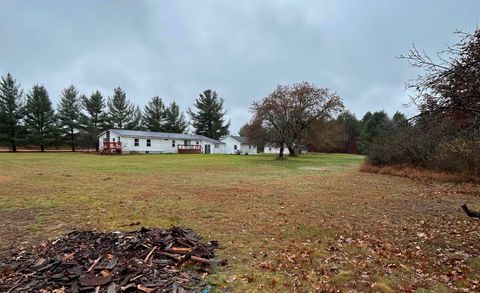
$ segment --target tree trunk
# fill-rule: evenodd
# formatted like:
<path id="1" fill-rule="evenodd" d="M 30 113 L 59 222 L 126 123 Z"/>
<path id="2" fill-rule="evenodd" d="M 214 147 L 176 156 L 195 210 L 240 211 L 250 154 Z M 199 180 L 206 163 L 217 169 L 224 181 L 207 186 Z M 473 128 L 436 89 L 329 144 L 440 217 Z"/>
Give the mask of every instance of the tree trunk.
<path id="1" fill-rule="evenodd" d="M 71 137 L 72 143 L 71 141 L 72 152 L 75 152 L 75 136 L 73 128 L 71 128 Z"/>
<path id="2" fill-rule="evenodd" d="M 45 151 L 45 147 L 46 146 L 42 145 L 39 147 L 41 148 L 41 152 L 44 152 Z"/>
<path id="3" fill-rule="evenodd" d="M 295 151 L 293 148 L 294 147 L 289 146 L 288 148 L 289 152 L 289 155 L 292 156 L 296 156 Z"/>
<path id="4" fill-rule="evenodd" d="M 17 149 L 16 143 L 14 137 L 12 137 L 11 142 L 11 150 L 12 152 L 16 152 L 17 150 Z"/>
<path id="5" fill-rule="evenodd" d="M 280 145 L 279 158 L 283 158 L 283 154 L 284 148 L 283 144 Z"/>
<path id="6" fill-rule="evenodd" d="M 11 125 L 12 129 L 11 136 L 11 146 L 12 152 L 16 152 L 17 150 L 17 148 L 15 140 L 15 130 L 13 125 Z"/>

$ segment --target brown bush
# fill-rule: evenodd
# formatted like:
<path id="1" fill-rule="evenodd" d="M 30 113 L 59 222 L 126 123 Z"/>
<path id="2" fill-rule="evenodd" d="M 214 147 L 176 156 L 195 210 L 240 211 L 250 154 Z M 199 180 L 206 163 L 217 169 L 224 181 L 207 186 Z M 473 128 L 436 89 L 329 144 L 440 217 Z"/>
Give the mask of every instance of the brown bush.
<path id="1" fill-rule="evenodd" d="M 480 178 L 477 176 L 468 175 L 456 173 L 452 173 L 437 171 L 430 170 L 425 168 L 417 167 L 409 165 L 395 165 L 375 166 L 367 162 L 361 166 L 360 171 L 362 172 L 405 177 L 413 180 L 420 181 L 428 181 L 451 182 L 460 183 L 458 182 L 463 182 L 480 183 Z"/>
<path id="2" fill-rule="evenodd" d="M 473 139 L 457 138 L 451 141 L 441 143 L 437 149 L 435 159 L 432 163 L 432 167 L 438 170 L 457 173 L 464 173 L 476 175 L 480 175 L 480 138 Z"/>

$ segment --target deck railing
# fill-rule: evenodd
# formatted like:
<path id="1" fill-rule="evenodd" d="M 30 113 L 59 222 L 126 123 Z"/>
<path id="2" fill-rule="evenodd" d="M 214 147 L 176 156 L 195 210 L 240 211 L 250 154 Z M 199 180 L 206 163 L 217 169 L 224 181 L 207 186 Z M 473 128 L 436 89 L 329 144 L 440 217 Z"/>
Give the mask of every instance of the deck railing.
<path id="1" fill-rule="evenodd" d="M 178 153 L 183 154 L 198 154 L 202 153 L 202 146 L 200 145 L 178 145 Z"/>
<path id="2" fill-rule="evenodd" d="M 101 149 L 101 153 L 104 154 L 110 154 L 121 153 L 122 151 L 122 143 L 120 142 L 113 142 L 104 141 L 103 144 L 103 148 Z"/>

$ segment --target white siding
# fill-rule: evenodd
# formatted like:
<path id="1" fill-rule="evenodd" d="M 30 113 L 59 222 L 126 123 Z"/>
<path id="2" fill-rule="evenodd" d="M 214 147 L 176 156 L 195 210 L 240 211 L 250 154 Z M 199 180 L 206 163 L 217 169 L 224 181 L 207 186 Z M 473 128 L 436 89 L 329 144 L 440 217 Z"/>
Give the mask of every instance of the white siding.
<path id="1" fill-rule="evenodd" d="M 221 141 L 225 143 L 225 154 L 236 154 L 238 149 L 242 155 L 247 153 L 250 154 L 257 154 L 257 148 L 255 145 L 251 144 L 243 144 L 232 137 L 230 136 L 226 138 Z"/>
<path id="2" fill-rule="evenodd" d="M 127 152 L 136 152 L 143 153 L 147 152 L 152 153 L 178 153 L 178 143 L 183 144 L 183 140 L 181 141 L 175 141 L 175 147 L 172 147 L 172 140 L 168 139 L 150 138 L 151 143 L 149 148 L 147 145 L 147 138 L 139 138 L 125 137 L 121 137 L 122 147 L 122 151 Z M 135 139 L 138 139 L 138 146 L 135 145 Z"/>
<path id="3" fill-rule="evenodd" d="M 280 147 L 276 147 L 267 145 L 264 148 L 264 154 L 279 154 L 280 152 Z M 284 154 L 288 154 L 289 152 L 288 148 L 286 147 L 284 147 L 283 152 Z"/>
<path id="4" fill-rule="evenodd" d="M 246 154 L 253 155 L 257 154 L 257 147 L 253 145 L 249 144 L 241 144 L 241 154 Z"/>
<path id="5" fill-rule="evenodd" d="M 240 148 L 240 143 L 231 137 L 228 137 L 226 138 L 221 141 L 225 143 L 225 153 L 228 154 L 233 154 L 236 152 L 234 147 L 236 144 L 237 148 Z"/>
<path id="6" fill-rule="evenodd" d="M 184 139 L 178 140 L 154 138 L 137 138 L 124 136 L 121 136 L 114 132 L 110 130 L 110 141 L 113 141 L 114 138 L 116 142 L 120 141 L 122 144 L 122 151 L 126 153 L 130 153 L 134 152 L 141 153 L 178 153 L 178 145 L 184 145 L 185 141 Z M 205 153 L 206 145 L 210 145 L 210 154 L 225 154 L 225 144 L 216 144 L 208 141 L 202 140 L 198 140 L 192 139 L 190 141 L 190 145 L 197 145 L 197 140 L 199 145 L 201 145 L 202 149 L 202 153 Z M 106 139 L 106 133 L 103 134 L 98 137 L 99 140 L 100 148 L 102 148 L 104 139 Z M 138 146 L 135 145 L 135 139 L 138 139 Z M 147 146 L 147 140 L 150 139 L 150 146 Z M 171 146 L 173 141 L 175 141 L 175 146 Z"/>

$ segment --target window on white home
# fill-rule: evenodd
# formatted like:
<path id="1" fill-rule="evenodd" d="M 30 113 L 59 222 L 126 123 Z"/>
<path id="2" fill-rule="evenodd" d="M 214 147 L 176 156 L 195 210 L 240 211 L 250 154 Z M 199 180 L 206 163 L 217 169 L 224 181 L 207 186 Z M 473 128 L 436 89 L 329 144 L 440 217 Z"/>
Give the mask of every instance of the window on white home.
<path id="1" fill-rule="evenodd" d="M 197 139 L 196 144 L 199 145 L 199 141 Z"/>
<path id="2" fill-rule="evenodd" d="M 234 150 L 237 150 L 237 145 L 234 145 Z"/>
<path id="3" fill-rule="evenodd" d="M 249 145 L 249 149 L 251 149 L 251 145 Z"/>
<path id="4" fill-rule="evenodd" d="M 175 140 L 172 140 L 172 147 L 175 147 L 175 142 L 176 144 Z"/>
<path id="5" fill-rule="evenodd" d="M 112 138 L 112 142 L 115 142 L 115 138 Z"/>
<path id="6" fill-rule="evenodd" d="M 269 147 L 269 151 L 272 151 L 272 149 L 273 148 Z"/>
<path id="7" fill-rule="evenodd" d="M 219 148 L 219 144 L 215 144 L 215 148 Z"/>
<path id="8" fill-rule="evenodd" d="M 148 139 L 146 141 L 146 146 L 149 147 L 151 146 L 151 141 L 152 140 Z"/>
<path id="9" fill-rule="evenodd" d="M 139 140 L 140 139 L 136 138 L 134 140 L 134 146 L 138 147 L 139 145 Z"/>
<path id="10" fill-rule="evenodd" d="M 119 135 L 117 139 L 119 143 L 121 140 Z"/>

